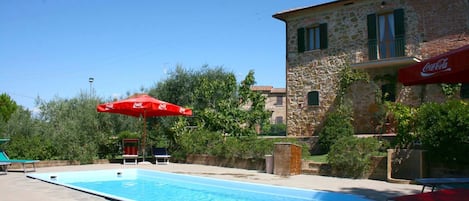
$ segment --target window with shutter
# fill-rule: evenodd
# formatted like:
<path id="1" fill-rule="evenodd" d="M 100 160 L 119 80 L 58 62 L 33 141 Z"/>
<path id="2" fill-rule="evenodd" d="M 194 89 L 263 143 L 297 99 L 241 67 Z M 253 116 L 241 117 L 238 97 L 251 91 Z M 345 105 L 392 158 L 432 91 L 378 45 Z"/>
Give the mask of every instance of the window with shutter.
<path id="1" fill-rule="evenodd" d="M 367 16 L 367 20 L 368 36 L 368 46 L 369 60 L 376 60 L 377 58 L 377 40 L 376 21 L 376 14 L 371 14 Z"/>
<path id="2" fill-rule="evenodd" d="M 403 9 L 398 9 L 394 11 L 395 39 L 395 55 L 398 56 L 405 56 L 405 38 L 404 11 Z"/>
<path id="3" fill-rule="evenodd" d="M 300 28 L 297 30 L 298 44 L 298 52 L 311 51 L 309 50 L 325 49 L 328 47 L 327 30 L 327 23 L 324 23 L 317 26 L 305 28 Z"/>
<path id="4" fill-rule="evenodd" d="M 308 91 L 307 98 L 308 106 L 319 106 L 319 91 L 310 91 L 309 93 Z"/>
<path id="5" fill-rule="evenodd" d="M 305 51 L 305 28 L 299 28 L 297 31 L 297 40 L 298 40 L 297 44 L 298 52 L 300 52 L 300 53 Z"/>
<path id="6" fill-rule="evenodd" d="M 369 60 L 373 60 L 394 57 L 405 56 L 405 46 L 404 9 L 397 9 L 390 13 L 375 14 L 371 14 L 367 16 L 368 35 L 368 40 Z"/>

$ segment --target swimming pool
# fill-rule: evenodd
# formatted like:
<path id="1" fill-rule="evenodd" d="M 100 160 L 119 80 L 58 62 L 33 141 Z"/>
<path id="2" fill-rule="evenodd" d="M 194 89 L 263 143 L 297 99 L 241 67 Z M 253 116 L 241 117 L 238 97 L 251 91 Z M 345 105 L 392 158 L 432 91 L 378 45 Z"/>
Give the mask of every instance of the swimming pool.
<path id="1" fill-rule="evenodd" d="M 39 173 L 27 174 L 27 177 L 41 180 L 47 182 L 60 185 L 112 199 L 119 200 L 146 200 L 195 200 L 200 201 L 207 200 L 234 201 L 234 200 L 257 201 L 267 200 L 272 201 L 327 201 L 338 200 L 367 201 L 367 199 L 354 195 L 330 192 L 283 187 L 225 180 L 194 176 L 139 169 L 116 169 L 112 170 L 82 171 L 71 172 Z"/>

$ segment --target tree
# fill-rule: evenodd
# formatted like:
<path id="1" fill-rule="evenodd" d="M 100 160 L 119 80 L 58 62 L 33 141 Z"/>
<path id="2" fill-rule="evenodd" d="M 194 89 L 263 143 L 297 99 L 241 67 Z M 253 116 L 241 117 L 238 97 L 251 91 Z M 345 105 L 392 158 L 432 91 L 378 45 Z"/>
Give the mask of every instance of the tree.
<path id="1" fill-rule="evenodd" d="M 10 118 L 12 114 L 16 111 L 18 107 L 15 101 L 11 99 L 9 95 L 5 93 L 1 93 L 3 94 L 0 94 L 0 118 L 5 122 L 7 122 Z"/>
<path id="2" fill-rule="evenodd" d="M 192 118 L 183 117 L 183 122 L 178 123 L 180 129 L 184 129 L 184 125 L 195 125 L 199 128 L 205 129 L 211 132 L 225 133 L 235 136 L 243 136 L 255 134 L 255 125 L 268 125 L 270 114 L 265 108 L 265 98 L 260 93 L 251 91 L 250 87 L 255 84 L 254 72 L 250 71 L 244 80 L 238 86 L 235 76 L 232 72 L 226 72 L 222 67 L 210 68 L 206 65 L 198 71 L 185 70 L 179 65 L 173 73 L 164 81 L 157 83 L 156 87 L 150 90 L 150 94 L 162 100 L 189 107 L 193 109 L 194 117 Z M 176 120 L 181 118 L 171 118 L 166 117 L 153 120 L 150 124 L 158 128 L 160 132 L 156 131 L 152 135 L 167 135 L 171 140 L 173 144 L 177 142 L 177 134 L 182 132 L 171 127 L 176 125 Z"/>

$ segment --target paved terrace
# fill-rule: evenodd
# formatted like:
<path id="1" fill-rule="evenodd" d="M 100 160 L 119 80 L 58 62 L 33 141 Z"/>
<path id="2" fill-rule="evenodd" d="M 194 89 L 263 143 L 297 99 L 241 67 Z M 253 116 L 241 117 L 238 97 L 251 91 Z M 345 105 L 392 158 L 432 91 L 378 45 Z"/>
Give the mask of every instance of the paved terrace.
<path id="1" fill-rule="evenodd" d="M 409 184 L 398 184 L 381 181 L 360 179 L 349 179 L 330 177 L 307 175 L 298 175 L 287 177 L 283 177 L 251 170 L 189 164 L 180 164 L 172 163 L 168 165 L 128 165 L 124 166 L 120 164 L 99 164 L 75 166 L 62 166 L 41 168 L 37 168 L 37 173 L 70 171 L 133 168 L 139 168 L 194 175 L 249 182 L 310 189 L 322 190 L 361 195 L 373 200 L 386 200 L 390 197 L 420 193 L 421 186 Z M 0 175 L 0 200 L 11 201 L 35 200 L 40 201 L 46 200 L 51 201 L 86 201 L 105 200 L 104 198 L 85 193 L 60 186 L 29 178 L 22 172 L 10 172 L 6 175 Z"/>

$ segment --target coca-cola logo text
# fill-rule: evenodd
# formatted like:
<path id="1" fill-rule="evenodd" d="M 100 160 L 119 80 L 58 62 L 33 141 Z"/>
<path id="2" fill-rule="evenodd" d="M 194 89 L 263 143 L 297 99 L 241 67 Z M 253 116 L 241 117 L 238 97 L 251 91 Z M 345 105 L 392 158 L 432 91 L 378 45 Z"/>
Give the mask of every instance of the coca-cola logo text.
<path id="1" fill-rule="evenodd" d="M 143 108 L 143 103 L 139 102 L 137 102 L 133 104 L 133 108 Z"/>
<path id="2" fill-rule="evenodd" d="M 439 59 L 437 62 L 431 63 L 429 62 L 425 64 L 425 65 L 422 69 L 420 74 L 421 74 L 422 77 L 429 77 L 442 72 L 451 71 L 451 67 L 448 66 L 448 59 L 447 57 Z"/>

